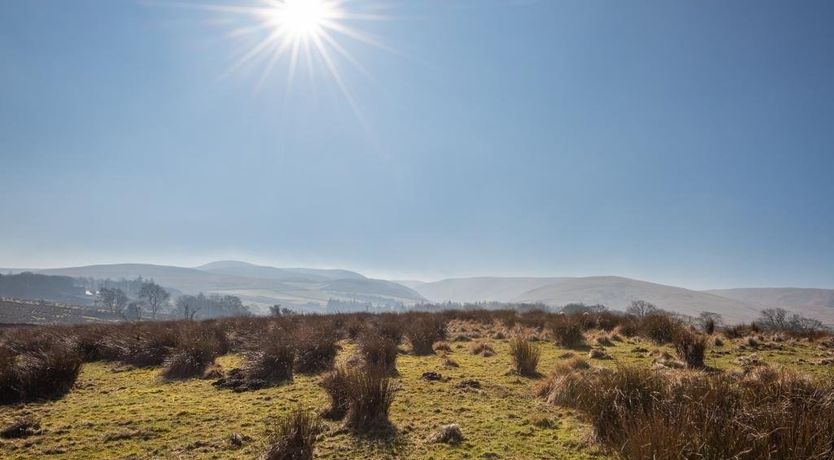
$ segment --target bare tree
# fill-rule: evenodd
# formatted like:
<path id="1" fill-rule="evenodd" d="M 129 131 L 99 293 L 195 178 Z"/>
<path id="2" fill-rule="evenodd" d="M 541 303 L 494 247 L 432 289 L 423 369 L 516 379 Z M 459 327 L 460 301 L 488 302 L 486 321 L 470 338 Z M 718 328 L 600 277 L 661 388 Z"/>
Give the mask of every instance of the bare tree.
<path id="1" fill-rule="evenodd" d="M 649 302 L 642 300 L 633 300 L 628 308 L 627 306 L 626 312 L 630 314 L 634 315 L 642 319 L 651 314 L 658 312 L 658 308 L 653 304 Z"/>
<path id="2" fill-rule="evenodd" d="M 128 296 L 120 288 L 101 288 L 97 296 L 96 302 L 108 309 L 113 313 L 122 317 L 129 300 Z"/>
<path id="3" fill-rule="evenodd" d="M 706 311 L 703 312 L 701 312 L 698 318 L 698 322 L 703 330 L 708 334 L 712 334 L 715 330 L 717 326 L 722 325 L 723 319 L 721 315 L 717 313 Z"/>
<path id="4" fill-rule="evenodd" d="M 774 308 L 772 309 L 765 309 L 760 312 L 760 317 L 756 323 L 763 329 L 770 330 L 788 330 L 788 314 L 787 310 L 780 308 Z"/>
<path id="5" fill-rule="evenodd" d="M 188 295 L 178 297 L 176 303 L 178 312 L 184 319 L 193 320 L 202 307 L 197 297 Z"/>
<path id="6" fill-rule="evenodd" d="M 142 302 L 130 302 L 127 306 L 125 313 L 125 317 L 130 319 L 134 319 L 137 321 L 141 321 L 142 317 Z"/>
<path id="7" fill-rule="evenodd" d="M 151 312 L 151 318 L 155 319 L 157 314 L 162 306 L 166 304 L 170 297 L 170 294 L 163 288 L 152 281 L 143 284 L 139 291 L 138 297 L 146 302 Z"/>
<path id="8" fill-rule="evenodd" d="M 796 334 L 812 334 L 818 331 L 825 329 L 825 326 L 818 320 L 807 318 L 797 314 L 790 314 L 787 310 L 780 308 L 766 309 L 760 312 L 760 317 L 754 324 L 765 330 L 790 332 Z"/>

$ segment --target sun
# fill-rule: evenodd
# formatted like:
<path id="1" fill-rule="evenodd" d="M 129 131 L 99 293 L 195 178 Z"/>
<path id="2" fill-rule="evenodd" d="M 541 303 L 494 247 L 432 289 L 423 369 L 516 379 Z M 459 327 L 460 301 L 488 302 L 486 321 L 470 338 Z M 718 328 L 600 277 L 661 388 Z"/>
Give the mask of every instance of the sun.
<path id="1" fill-rule="evenodd" d="M 291 40 L 306 40 L 313 39 L 321 35 L 328 24 L 339 18 L 340 14 L 337 3 L 325 0 L 284 0 L 272 2 L 266 12 L 266 18 L 279 34 Z"/>
<path id="2" fill-rule="evenodd" d="M 318 75 L 328 75 L 344 96 L 354 112 L 364 125 L 362 116 L 341 69 L 341 64 L 348 64 L 363 75 L 371 75 L 350 52 L 351 42 L 357 42 L 396 54 L 400 54 L 363 29 L 360 24 L 377 23 L 388 19 L 386 6 L 378 0 L 196 0 L 198 3 L 176 3 L 181 6 L 211 11 L 217 15 L 213 22 L 229 27 L 228 37 L 241 43 L 240 54 L 224 73 L 222 78 L 247 67 L 261 73 L 255 88 L 256 92 L 265 85 L 274 68 L 283 67 L 286 71 L 284 80 L 288 94 L 295 79 L 301 77 L 310 82 L 318 81 Z"/>

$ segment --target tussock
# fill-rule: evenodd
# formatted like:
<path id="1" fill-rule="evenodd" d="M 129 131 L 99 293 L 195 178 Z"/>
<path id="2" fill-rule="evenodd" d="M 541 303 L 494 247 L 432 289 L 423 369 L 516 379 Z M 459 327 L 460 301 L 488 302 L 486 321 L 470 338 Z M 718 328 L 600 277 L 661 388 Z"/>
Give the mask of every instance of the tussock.
<path id="1" fill-rule="evenodd" d="M 322 425 L 313 414 L 302 409 L 298 409 L 284 417 L 268 421 L 266 437 L 267 441 L 267 448 L 262 458 L 264 460 L 312 460 L 317 435 L 322 431 Z"/>

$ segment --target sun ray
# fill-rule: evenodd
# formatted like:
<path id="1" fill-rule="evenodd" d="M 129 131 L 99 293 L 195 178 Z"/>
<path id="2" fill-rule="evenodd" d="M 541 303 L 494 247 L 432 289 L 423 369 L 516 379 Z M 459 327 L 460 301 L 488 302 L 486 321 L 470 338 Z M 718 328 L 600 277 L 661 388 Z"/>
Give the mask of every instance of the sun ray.
<path id="1" fill-rule="evenodd" d="M 230 29 L 225 36 L 241 43 L 244 49 L 219 78 L 224 79 L 246 67 L 260 72 L 253 90 L 259 92 L 268 85 L 270 78 L 279 67 L 285 68 L 285 98 L 289 98 L 295 82 L 303 72 L 310 83 L 311 97 L 318 98 L 317 80 L 323 76 L 335 85 L 365 130 L 370 131 L 358 103 L 350 90 L 346 76 L 341 67 L 345 65 L 368 78 L 372 78 L 371 72 L 349 51 L 351 41 L 401 55 L 376 37 L 360 29 L 362 22 L 381 21 L 388 19 L 386 8 L 375 0 L 242 0 L 249 3 L 224 4 L 235 0 L 169 1 L 168 6 L 204 10 L 220 16 L 215 20 Z"/>

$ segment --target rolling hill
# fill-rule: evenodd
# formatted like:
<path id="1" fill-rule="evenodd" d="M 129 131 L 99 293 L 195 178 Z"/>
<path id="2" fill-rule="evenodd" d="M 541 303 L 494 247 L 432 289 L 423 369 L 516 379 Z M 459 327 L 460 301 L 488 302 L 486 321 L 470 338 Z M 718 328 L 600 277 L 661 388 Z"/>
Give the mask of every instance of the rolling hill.
<path id="1" fill-rule="evenodd" d="M 202 292 L 234 295 L 264 311 L 269 305 L 280 304 L 305 311 L 322 311 L 332 298 L 342 308 L 370 303 L 378 306 L 409 305 L 422 302 L 467 302 L 490 301 L 514 303 L 540 303 L 550 306 L 561 306 L 569 303 L 602 304 L 613 309 L 623 309 L 633 300 L 646 300 L 664 309 L 693 316 L 705 310 L 719 313 L 729 322 L 751 321 L 757 318 L 761 309 L 779 307 L 834 325 L 834 290 L 787 288 L 745 288 L 701 291 L 614 276 L 574 277 L 481 277 L 446 279 L 432 282 L 410 281 L 392 281 L 368 278 L 357 272 L 334 269 L 286 268 L 256 265 L 238 261 L 218 261 L 194 268 L 145 264 L 118 264 L 60 268 L 30 271 L 42 274 L 117 279 L 151 278 L 162 285 L 187 294 Z"/>
<path id="2" fill-rule="evenodd" d="M 800 288 L 737 288 L 733 289 L 711 290 L 705 292 L 747 303 L 760 308 L 782 308 L 822 320 L 828 323 L 834 323 L 834 290 L 830 289 Z"/>
<path id="3" fill-rule="evenodd" d="M 216 261 L 195 268 L 199 270 L 213 273 L 237 276 L 301 282 L 342 280 L 343 279 L 366 280 L 366 277 L 358 273 L 346 270 L 332 269 L 286 268 L 280 268 L 256 265 L 238 261 Z"/>
<path id="4" fill-rule="evenodd" d="M 125 264 L 97 265 L 39 270 L 34 270 L 38 273 L 76 277 L 89 277 L 101 279 L 133 279 L 140 276 L 153 279 L 161 285 L 175 289 L 187 294 L 195 294 L 199 292 L 235 295 L 240 297 L 244 302 L 265 308 L 270 305 L 279 304 L 305 310 L 319 311 L 327 304 L 329 299 L 336 299 L 357 302 L 368 302 L 378 305 L 412 304 L 426 300 L 418 293 L 407 287 L 388 281 L 367 278 L 358 273 L 345 270 L 331 270 L 296 268 L 281 268 L 255 265 L 236 261 L 220 261 L 193 268 L 145 264 Z"/>
<path id="5" fill-rule="evenodd" d="M 602 304 L 614 309 L 623 309 L 633 300 L 647 300 L 666 310 L 694 316 L 703 311 L 710 311 L 722 314 L 728 322 L 750 321 L 757 318 L 761 309 L 773 306 L 779 306 L 822 321 L 829 324 L 834 323 L 833 291 L 819 290 L 803 290 L 799 292 L 780 290 L 753 291 L 746 289 L 723 291 L 699 291 L 626 278 L 611 276 L 574 278 L 559 277 L 543 278 L 511 278 L 489 277 L 449 279 L 434 282 L 413 284 L 414 289 L 429 300 L 437 302 L 451 301 L 458 302 L 496 301 L 507 302 L 541 303 L 551 306 L 559 306 L 574 302 L 589 304 Z"/>

